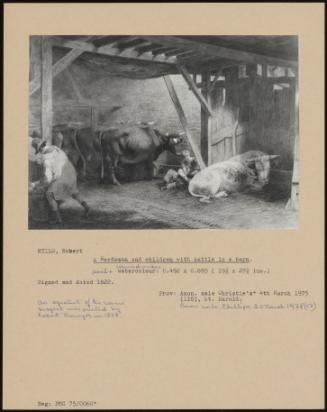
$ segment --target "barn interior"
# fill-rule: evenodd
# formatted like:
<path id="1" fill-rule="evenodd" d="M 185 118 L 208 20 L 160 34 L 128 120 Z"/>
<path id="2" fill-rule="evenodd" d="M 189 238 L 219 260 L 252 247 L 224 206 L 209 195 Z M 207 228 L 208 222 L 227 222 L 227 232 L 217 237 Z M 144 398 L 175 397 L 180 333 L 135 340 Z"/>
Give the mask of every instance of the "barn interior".
<path id="1" fill-rule="evenodd" d="M 132 180 L 125 180 L 124 167 L 120 167 L 121 186 L 115 186 L 109 181 L 101 186 L 97 184 L 97 158 L 87 164 L 87 178 L 79 182 L 80 190 L 91 205 L 92 214 L 87 220 L 81 217 L 80 206 L 69 200 L 62 207 L 65 229 L 95 229 L 238 228 L 293 228 L 297 226 L 299 189 L 298 164 L 298 45 L 296 36 L 178 36 L 105 35 L 101 36 L 30 36 L 29 117 L 29 136 L 36 131 L 48 142 L 52 142 L 53 128 L 60 124 L 70 124 L 77 128 L 90 127 L 95 130 L 108 127 L 114 123 L 133 124 L 140 122 L 153 122 L 158 129 L 164 132 L 185 131 L 185 146 L 191 150 L 202 168 L 249 150 L 260 150 L 266 153 L 280 155 L 273 165 L 269 184 L 260 192 L 235 193 L 224 199 L 217 199 L 208 204 L 202 204 L 185 190 L 160 191 L 157 184 L 168 168 L 177 168 L 179 159 L 171 154 L 163 153 L 156 161 L 156 178 L 151 181 L 145 180 L 143 164 L 139 166 Z M 31 218 L 28 225 L 32 229 L 58 228 Z M 112 115 L 112 107 L 121 107 Z"/>

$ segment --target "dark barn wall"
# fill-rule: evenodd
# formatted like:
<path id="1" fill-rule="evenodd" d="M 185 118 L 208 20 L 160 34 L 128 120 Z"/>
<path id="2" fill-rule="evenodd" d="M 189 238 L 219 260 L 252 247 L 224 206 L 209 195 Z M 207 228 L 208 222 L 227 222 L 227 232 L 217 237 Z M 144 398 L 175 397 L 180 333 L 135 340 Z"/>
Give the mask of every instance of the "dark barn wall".
<path id="1" fill-rule="evenodd" d="M 278 168 L 287 170 L 291 170 L 293 166 L 293 153 L 295 130 L 295 99 L 294 78 L 290 78 L 288 83 L 282 83 L 277 78 L 266 78 L 256 75 L 252 78 L 245 76 L 240 78 L 238 73 L 234 72 L 233 79 L 226 76 L 226 81 L 218 82 L 212 93 L 211 98 L 217 102 L 215 110 L 218 121 L 218 138 L 228 137 L 214 145 L 212 151 L 212 159 L 214 163 L 232 157 L 232 140 L 236 119 L 239 121 L 236 133 L 236 144 L 237 154 L 249 150 L 261 150 L 270 154 L 276 154 L 280 156 L 278 160 Z"/>
<path id="2" fill-rule="evenodd" d="M 292 79 L 287 85 L 281 86 L 278 85 L 278 78 L 275 83 L 270 80 L 272 79 L 258 78 L 253 82 L 251 92 L 249 98 L 249 108 L 248 112 L 249 122 L 249 131 L 246 143 L 246 149 L 250 149 L 254 148 L 265 151 L 270 154 L 276 154 L 280 156 L 278 161 L 280 169 L 286 169 L 291 170 L 293 166 L 293 155 L 295 131 L 295 91 Z"/>

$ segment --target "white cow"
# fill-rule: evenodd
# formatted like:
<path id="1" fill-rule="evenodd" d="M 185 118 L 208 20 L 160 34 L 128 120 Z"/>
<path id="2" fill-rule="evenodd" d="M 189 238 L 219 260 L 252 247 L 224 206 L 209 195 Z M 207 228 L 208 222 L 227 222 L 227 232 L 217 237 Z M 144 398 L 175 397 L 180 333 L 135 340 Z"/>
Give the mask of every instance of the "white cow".
<path id="1" fill-rule="evenodd" d="M 241 191 L 247 188 L 258 190 L 262 188 L 269 182 L 270 168 L 270 160 L 279 156 L 277 155 L 268 155 L 260 151 L 249 151 L 240 155 L 234 156 L 228 160 L 216 163 L 202 170 L 193 177 L 189 184 L 188 190 L 192 196 L 199 197 L 201 202 L 209 203 L 211 198 L 215 198 L 226 197 L 231 192 Z"/>

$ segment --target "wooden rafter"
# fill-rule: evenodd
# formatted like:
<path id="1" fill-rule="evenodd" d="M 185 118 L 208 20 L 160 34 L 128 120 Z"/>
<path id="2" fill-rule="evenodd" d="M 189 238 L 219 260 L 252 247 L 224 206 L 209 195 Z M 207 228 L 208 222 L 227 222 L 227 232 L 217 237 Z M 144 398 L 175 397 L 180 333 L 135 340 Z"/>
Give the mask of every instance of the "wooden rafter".
<path id="1" fill-rule="evenodd" d="M 246 51 L 238 50 L 210 44 L 206 44 L 190 40 L 176 36 L 139 36 L 149 40 L 164 45 L 184 48 L 189 48 L 193 50 L 197 50 L 202 56 L 211 57 L 212 59 L 216 59 L 220 58 L 234 60 L 239 62 L 248 63 L 266 64 L 287 67 L 297 67 L 297 63 L 296 61 L 277 58 Z"/>
<path id="2" fill-rule="evenodd" d="M 122 40 L 127 37 L 124 35 L 119 36 L 111 35 L 107 36 L 103 35 L 104 36 L 95 36 L 94 42 L 97 46 L 101 46 L 105 44 L 108 44 L 117 42 L 119 39 Z"/>
<path id="3" fill-rule="evenodd" d="M 79 49 L 74 49 L 70 51 L 57 62 L 53 65 L 52 70 L 52 75 L 53 79 L 55 77 L 64 70 L 75 60 L 83 53 L 83 51 Z M 32 80 L 29 84 L 29 94 L 30 96 L 36 92 L 40 87 L 41 85 L 41 81 L 40 76 L 37 76 L 36 78 Z"/>
<path id="4" fill-rule="evenodd" d="M 143 43 L 142 45 L 135 46 L 135 50 L 139 52 L 140 54 L 143 53 L 151 51 L 151 52 L 155 51 L 159 49 L 162 49 L 163 47 L 162 45 L 158 45 L 148 41 L 147 43 Z"/>
<path id="5" fill-rule="evenodd" d="M 102 55 L 108 56 L 119 57 L 123 57 L 138 60 L 157 62 L 169 64 L 176 64 L 176 57 L 170 57 L 166 58 L 165 56 L 158 55 L 155 58 L 151 52 L 141 53 L 141 55 L 136 46 L 128 48 L 124 50 L 118 49 L 116 42 L 109 45 L 105 45 L 97 47 L 93 44 L 81 41 L 68 41 L 57 39 L 54 41 L 54 45 L 64 47 L 70 48 L 74 50 L 79 50 L 82 52 L 90 52 Z"/>
<path id="6" fill-rule="evenodd" d="M 144 39 L 140 38 L 136 38 L 132 37 L 125 40 L 119 41 L 116 42 L 117 47 L 122 49 L 127 48 L 135 47 L 137 46 L 146 45 L 150 44 L 150 42 Z"/>
<path id="7" fill-rule="evenodd" d="M 165 47 L 159 46 L 161 47 L 156 47 L 151 49 L 151 51 L 154 55 L 159 54 L 163 54 L 168 55 L 168 52 L 170 52 L 174 50 L 177 50 L 171 47 Z"/>

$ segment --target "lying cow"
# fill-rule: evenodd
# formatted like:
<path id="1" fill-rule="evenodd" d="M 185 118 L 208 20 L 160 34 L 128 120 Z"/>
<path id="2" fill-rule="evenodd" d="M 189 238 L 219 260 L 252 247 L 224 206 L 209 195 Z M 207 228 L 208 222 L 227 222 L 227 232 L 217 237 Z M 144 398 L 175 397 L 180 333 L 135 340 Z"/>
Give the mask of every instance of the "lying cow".
<path id="1" fill-rule="evenodd" d="M 100 181 L 104 181 L 104 171 L 106 166 L 109 166 L 111 180 L 115 184 L 120 184 L 117 179 L 115 172 L 118 164 L 125 165 L 136 165 L 144 162 L 147 170 L 147 179 L 152 180 L 154 173 L 154 166 L 153 162 L 157 159 L 162 152 L 169 151 L 177 155 L 179 154 L 180 144 L 182 141 L 181 135 L 185 133 L 170 134 L 168 133 L 164 134 L 158 130 L 153 128 L 151 124 L 142 124 L 138 125 L 113 127 L 102 132 L 99 132 L 99 139 L 102 162 L 100 176 Z"/>
<path id="2" fill-rule="evenodd" d="M 233 157 L 228 160 L 216 163 L 202 170 L 193 177 L 189 184 L 188 190 L 192 196 L 199 197 L 201 202 L 209 203 L 211 198 L 215 198 L 226 197 L 231 192 L 241 191 L 250 188 L 256 190 L 262 189 L 269 181 L 270 169 L 271 168 L 270 161 L 279 155 L 268 155 L 260 151 L 250 151 Z"/>

